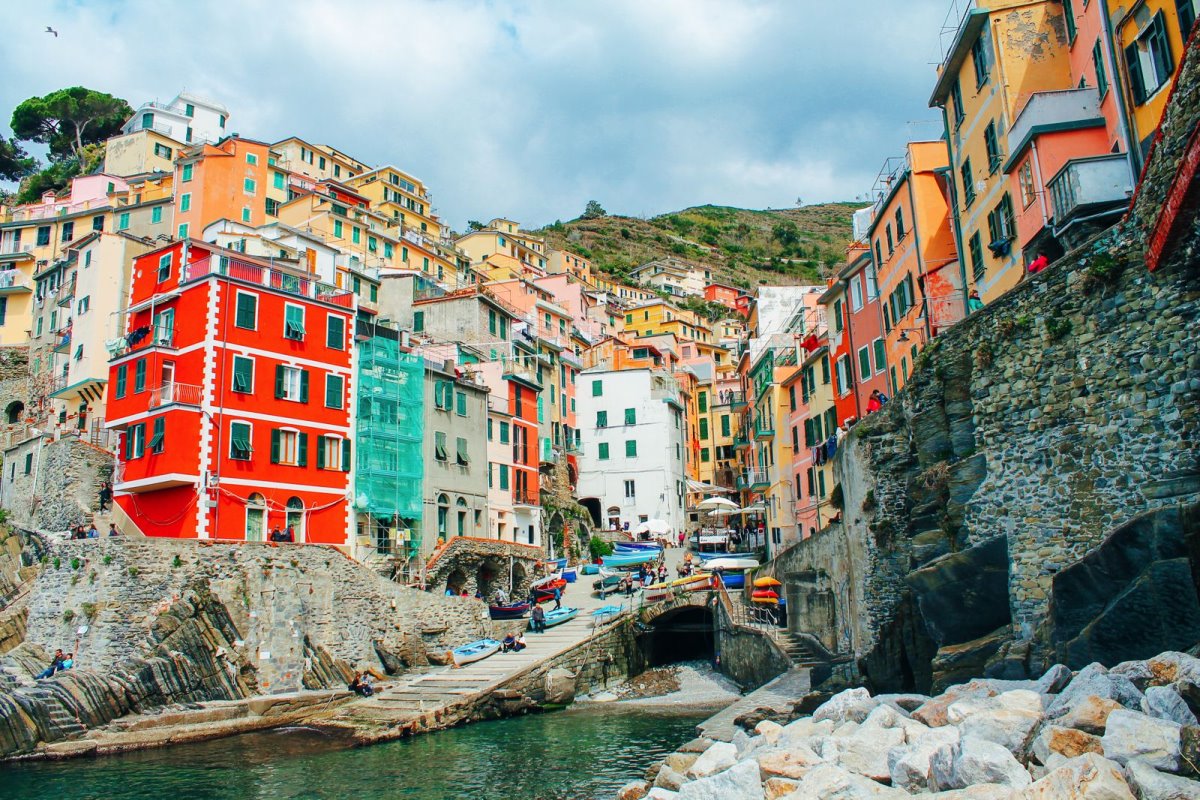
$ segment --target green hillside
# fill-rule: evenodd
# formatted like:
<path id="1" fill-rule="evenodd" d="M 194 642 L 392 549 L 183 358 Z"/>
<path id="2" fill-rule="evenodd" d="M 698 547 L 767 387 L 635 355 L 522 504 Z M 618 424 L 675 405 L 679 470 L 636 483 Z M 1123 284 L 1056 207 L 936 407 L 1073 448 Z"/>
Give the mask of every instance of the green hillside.
<path id="1" fill-rule="evenodd" d="M 554 223 L 540 231 L 551 246 L 571 250 L 591 259 L 597 268 L 617 278 L 624 278 L 631 268 L 670 255 L 700 265 L 711 266 L 720 280 L 746 289 L 763 283 L 790 284 L 821 281 L 830 268 L 845 262 L 845 249 L 851 237 L 851 215 L 862 203 L 832 203 L 795 208 L 763 211 L 706 205 L 645 219 L 606 215 Z"/>

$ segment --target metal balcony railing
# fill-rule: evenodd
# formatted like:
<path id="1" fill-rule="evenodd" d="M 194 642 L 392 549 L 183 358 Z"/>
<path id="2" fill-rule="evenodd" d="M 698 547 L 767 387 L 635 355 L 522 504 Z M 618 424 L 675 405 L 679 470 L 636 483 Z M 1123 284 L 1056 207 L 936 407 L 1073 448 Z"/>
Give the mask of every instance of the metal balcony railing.
<path id="1" fill-rule="evenodd" d="M 31 292 L 32 290 L 29 277 L 25 275 L 18 270 L 0 270 L 0 292 L 17 292 L 22 291 Z"/>
<path id="2" fill-rule="evenodd" d="M 519 505 L 535 506 L 539 505 L 539 500 L 538 493 L 528 490 L 516 489 L 513 493 L 514 504 Z"/>
<path id="3" fill-rule="evenodd" d="M 1123 153 L 1071 160 L 1046 184 L 1052 197 L 1055 225 L 1061 225 L 1075 214 L 1100 206 L 1119 205 L 1127 202 L 1133 187 L 1127 160 Z"/>
<path id="4" fill-rule="evenodd" d="M 276 290 L 352 309 L 354 302 L 353 292 L 298 275 L 229 257 L 221 256 L 215 259 L 207 258 L 186 264 L 180 280 L 181 284 L 200 279 L 212 274 L 217 274 L 238 280 L 268 287 Z"/>
<path id="5" fill-rule="evenodd" d="M 737 406 L 746 404 L 745 395 L 743 391 L 724 390 L 717 393 L 715 399 L 715 405 L 720 406 Z"/>
<path id="6" fill-rule="evenodd" d="M 754 489 L 756 487 L 770 487 L 771 481 L 768 470 L 762 469 L 750 469 L 745 472 L 745 482 L 748 488 Z"/>
<path id="7" fill-rule="evenodd" d="M 202 400 L 202 387 L 197 385 L 178 383 L 173 382 L 155 387 L 150 390 L 148 406 L 154 408 L 172 404 L 199 406 Z"/>

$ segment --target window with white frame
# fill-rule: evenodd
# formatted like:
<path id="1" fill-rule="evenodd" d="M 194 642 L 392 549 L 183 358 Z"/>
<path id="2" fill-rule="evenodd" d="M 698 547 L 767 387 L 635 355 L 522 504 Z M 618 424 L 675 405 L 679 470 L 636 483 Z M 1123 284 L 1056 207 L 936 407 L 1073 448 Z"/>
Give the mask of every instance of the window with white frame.
<path id="1" fill-rule="evenodd" d="M 836 386 L 839 395 L 844 395 L 848 393 L 852 385 L 851 361 L 848 355 L 843 355 L 836 361 Z"/>
<path id="2" fill-rule="evenodd" d="M 849 285 L 851 301 L 851 310 L 857 312 L 863 307 L 863 290 L 862 283 L 858 275 L 854 275 L 850 279 Z"/>
<path id="3" fill-rule="evenodd" d="M 282 399 L 299 402 L 304 402 L 306 373 L 303 369 L 291 366 L 280 366 L 279 371 L 280 384 L 278 396 Z"/>
<path id="4" fill-rule="evenodd" d="M 299 461 L 299 431 L 292 429 L 279 429 L 276 431 L 277 437 L 277 456 L 276 463 L 287 465 L 297 465 Z"/>
<path id="5" fill-rule="evenodd" d="M 624 480 L 624 494 L 627 499 L 632 499 L 636 497 L 635 480 Z"/>
<path id="6" fill-rule="evenodd" d="M 304 323 L 305 310 L 303 306 L 288 304 L 285 307 L 284 337 L 289 339 L 298 340 L 302 340 L 305 334 Z"/>

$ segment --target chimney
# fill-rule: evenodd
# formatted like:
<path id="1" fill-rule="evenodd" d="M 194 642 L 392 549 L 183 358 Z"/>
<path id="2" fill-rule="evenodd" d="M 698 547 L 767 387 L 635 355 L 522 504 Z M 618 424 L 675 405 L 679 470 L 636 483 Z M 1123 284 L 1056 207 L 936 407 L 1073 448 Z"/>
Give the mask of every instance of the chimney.
<path id="1" fill-rule="evenodd" d="M 443 371 L 447 373 L 454 374 L 456 371 L 456 364 L 454 359 L 445 359 L 443 362 Z"/>

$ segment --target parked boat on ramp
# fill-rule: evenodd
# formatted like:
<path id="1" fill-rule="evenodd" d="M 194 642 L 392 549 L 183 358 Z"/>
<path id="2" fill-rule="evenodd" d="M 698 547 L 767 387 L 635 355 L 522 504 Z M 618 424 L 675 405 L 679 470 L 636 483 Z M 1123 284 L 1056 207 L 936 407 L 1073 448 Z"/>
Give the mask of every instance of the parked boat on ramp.
<path id="1" fill-rule="evenodd" d="M 454 649 L 452 653 L 455 665 L 460 666 L 482 660 L 499 651 L 501 642 L 491 639 L 481 639 Z"/>

